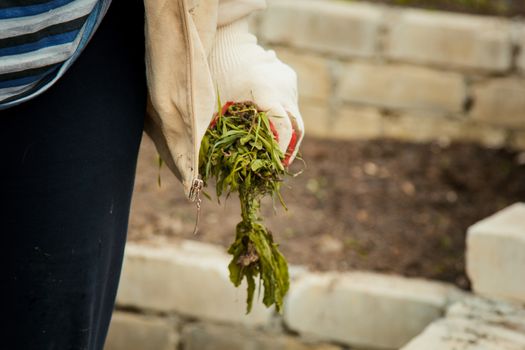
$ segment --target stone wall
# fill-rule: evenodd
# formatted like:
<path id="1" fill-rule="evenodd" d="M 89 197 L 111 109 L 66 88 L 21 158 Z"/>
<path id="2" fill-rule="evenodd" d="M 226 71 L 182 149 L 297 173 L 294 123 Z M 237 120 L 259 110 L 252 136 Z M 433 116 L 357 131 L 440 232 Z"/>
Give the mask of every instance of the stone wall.
<path id="1" fill-rule="evenodd" d="M 357 2 L 322 0 L 269 0 L 269 8 L 252 20 L 252 28 L 264 46 L 275 50 L 282 60 L 291 65 L 298 73 L 301 109 L 308 135 L 349 139 L 388 137 L 413 141 L 474 141 L 490 146 L 507 145 L 525 149 L 525 22 L 494 17 L 477 16 L 411 9 L 403 9 Z"/>
<path id="2" fill-rule="evenodd" d="M 443 316 L 448 305 L 464 297 L 464 293 L 451 285 L 435 281 L 358 271 L 317 273 L 298 266 L 290 266 L 291 284 L 282 314 L 277 313 L 274 308 L 266 308 L 260 299 L 254 301 L 252 313 L 245 315 L 246 285 L 235 288 L 229 280 L 227 266 L 231 258 L 222 247 L 194 241 L 180 241 L 152 240 L 145 243 L 128 242 L 117 300 L 117 310 L 112 319 L 106 350 L 307 350 L 398 349 L 420 333 L 431 323 Z"/>
<path id="3" fill-rule="evenodd" d="M 106 350 L 332 350 L 384 349 L 423 350 L 488 349 L 525 350 L 525 283 L 521 276 L 525 276 L 525 204 L 517 203 L 468 228 L 466 260 L 468 273 L 473 285 L 473 291 L 484 298 L 460 290 L 449 284 L 435 281 L 360 271 L 334 272 L 314 272 L 300 266 L 290 265 L 290 289 L 285 298 L 282 313 L 263 306 L 261 300 L 254 301 L 252 313 L 245 315 L 246 283 L 237 288 L 231 284 L 227 266 L 231 258 L 223 247 L 189 240 L 171 241 L 163 237 L 127 244 L 117 300 L 117 310 L 111 323 Z"/>

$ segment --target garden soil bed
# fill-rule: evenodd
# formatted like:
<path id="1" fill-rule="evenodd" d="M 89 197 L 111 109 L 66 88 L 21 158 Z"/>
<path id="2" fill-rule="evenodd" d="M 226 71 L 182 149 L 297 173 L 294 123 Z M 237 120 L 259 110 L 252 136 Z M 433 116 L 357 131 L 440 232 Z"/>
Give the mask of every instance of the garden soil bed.
<path id="1" fill-rule="evenodd" d="M 464 268 L 465 233 L 468 227 L 479 220 L 517 201 L 525 201 L 525 154 L 501 149 L 487 149 L 471 144 L 415 144 L 388 140 L 366 141 L 331 141 L 309 138 L 304 141 L 302 149 L 307 166 L 302 175 L 287 181 L 282 193 L 289 209 L 285 211 L 276 204 L 276 212 L 268 201 L 264 207 L 265 222 L 271 230 L 283 253 L 290 263 L 304 265 L 316 271 L 337 270 L 368 270 L 449 281 L 465 289 L 470 287 Z M 135 241 L 145 240 L 159 234 L 173 239 L 191 239 L 219 244 L 227 248 L 234 238 L 234 227 L 239 220 L 238 199 L 233 197 L 219 205 L 204 198 L 198 235 L 192 235 L 196 214 L 195 206 L 185 199 L 181 186 L 165 166 L 161 170 L 162 187 L 157 186 L 158 169 L 155 150 L 149 138 L 144 137 L 141 147 L 130 222 L 129 239 Z M 292 167 L 295 172 L 303 165 L 297 160 Z"/>

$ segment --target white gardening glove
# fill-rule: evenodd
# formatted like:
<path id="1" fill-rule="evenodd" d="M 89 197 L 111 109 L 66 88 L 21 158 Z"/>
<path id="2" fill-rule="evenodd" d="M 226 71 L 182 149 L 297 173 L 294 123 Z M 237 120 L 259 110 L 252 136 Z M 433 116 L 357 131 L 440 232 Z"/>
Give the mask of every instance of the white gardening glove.
<path id="1" fill-rule="evenodd" d="M 277 58 L 274 51 L 267 51 L 258 45 L 256 37 L 249 32 L 247 16 L 230 24 L 218 28 L 214 44 L 209 56 L 209 63 L 214 83 L 217 88 L 222 102 L 232 101 L 236 102 L 253 101 L 263 110 L 267 111 L 269 116 L 275 127 L 278 134 L 278 143 L 285 156 L 284 164 L 286 166 L 292 162 L 296 155 L 304 133 L 304 125 L 298 108 L 297 79 L 295 72 Z"/>

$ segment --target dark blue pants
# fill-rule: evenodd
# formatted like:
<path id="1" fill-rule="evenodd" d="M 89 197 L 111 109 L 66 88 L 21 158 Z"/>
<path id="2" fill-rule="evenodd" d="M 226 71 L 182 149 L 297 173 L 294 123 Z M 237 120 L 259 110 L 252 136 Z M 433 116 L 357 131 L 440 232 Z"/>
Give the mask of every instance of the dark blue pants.
<path id="1" fill-rule="evenodd" d="M 2 253 L 7 259 L 7 268 L 2 269 L 2 289 L 7 292 L 2 317 L 7 324 L 7 337 L 0 338 L 0 348 L 8 350 L 58 350 L 77 349 L 102 350 L 111 317 L 122 263 L 138 151 L 143 129 L 146 99 L 144 52 L 144 12 L 142 0 L 114 0 L 104 20 L 85 50 L 66 74 L 50 89 L 38 97 L 23 104 L 0 112 L 0 231 L 2 238 Z"/>

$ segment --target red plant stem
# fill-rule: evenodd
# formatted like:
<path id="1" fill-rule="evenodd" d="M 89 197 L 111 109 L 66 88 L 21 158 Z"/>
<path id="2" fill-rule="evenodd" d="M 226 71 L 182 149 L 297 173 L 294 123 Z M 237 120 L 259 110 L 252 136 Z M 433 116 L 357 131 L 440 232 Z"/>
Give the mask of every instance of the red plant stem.
<path id="1" fill-rule="evenodd" d="M 229 107 L 235 103 L 232 101 L 227 101 L 223 106 L 221 110 L 221 114 L 220 115 L 217 113 L 214 114 L 214 117 L 210 123 L 209 128 L 214 128 L 216 124 L 219 117 L 227 113 Z"/>
<path id="2" fill-rule="evenodd" d="M 283 160 L 283 164 L 286 168 L 288 166 L 292 155 L 295 149 L 297 142 L 297 134 L 295 130 L 292 130 L 292 132 L 291 139 L 289 144 L 285 155 L 285 159 Z"/>
<path id="3" fill-rule="evenodd" d="M 279 140 L 279 135 L 276 128 L 274 124 L 270 119 L 269 122 L 270 128 L 273 134 L 276 141 L 278 142 Z"/>

